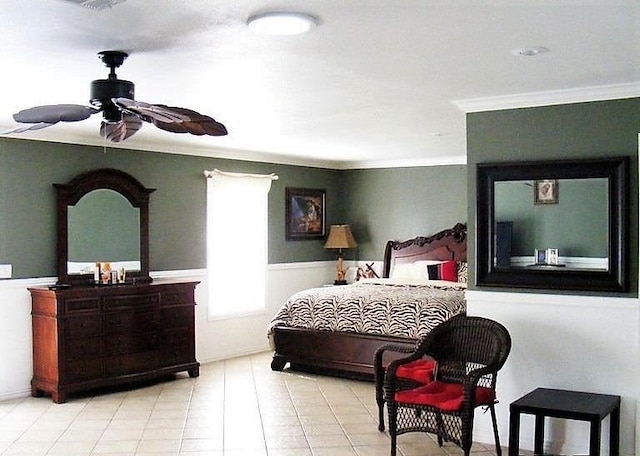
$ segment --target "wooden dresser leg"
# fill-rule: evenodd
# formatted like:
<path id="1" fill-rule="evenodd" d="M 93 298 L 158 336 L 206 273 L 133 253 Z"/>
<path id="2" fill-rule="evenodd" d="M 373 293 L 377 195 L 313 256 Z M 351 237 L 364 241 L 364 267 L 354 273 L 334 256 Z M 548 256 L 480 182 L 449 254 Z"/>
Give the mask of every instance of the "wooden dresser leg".
<path id="1" fill-rule="evenodd" d="M 191 378 L 194 378 L 199 376 L 199 366 L 187 370 L 188 373 Z"/>
<path id="2" fill-rule="evenodd" d="M 66 402 L 66 394 L 58 391 L 55 391 L 51 393 L 51 395 L 53 402 L 57 404 L 64 403 Z"/>
<path id="3" fill-rule="evenodd" d="M 35 386 L 31 386 L 31 393 L 32 397 L 41 397 L 45 394 L 43 392 L 36 387 Z"/>

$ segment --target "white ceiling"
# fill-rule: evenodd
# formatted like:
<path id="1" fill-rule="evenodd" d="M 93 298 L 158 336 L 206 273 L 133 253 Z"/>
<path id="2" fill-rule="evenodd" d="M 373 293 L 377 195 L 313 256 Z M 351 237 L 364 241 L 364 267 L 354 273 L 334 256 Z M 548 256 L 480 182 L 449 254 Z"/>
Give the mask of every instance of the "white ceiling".
<path id="1" fill-rule="evenodd" d="M 464 163 L 466 149 L 464 111 L 640 96 L 640 0 L 375 0 L 130 0 L 99 12 L 58 0 L 1 0 L 0 9 L 2 69 L 0 73 L 0 132 L 15 127 L 11 114 L 35 105 L 66 103 L 88 104 L 90 80 L 105 78 L 108 72 L 95 53 L 104 50 L 121 50 L 131 53 L 117 75 L 136 84 L 136 100 L 189 108 L 211 116 L 228 127 L 228 137 L 200 137 L 167 133 L 149 124 L 118 147 L 342 168 Z M 247 28 L 246 19 L 253 14 L 273 10 L 289 10 L 313 14 L 321 24 L 305 36 L 258 36 Z M 114 147 L 99 136 L 99 114 L 80 122 L 60 124 L 18 137 Z M 545 46 L 551 51 L 532 58 L 514 55 L 512 50 L 528 46 Z"/>

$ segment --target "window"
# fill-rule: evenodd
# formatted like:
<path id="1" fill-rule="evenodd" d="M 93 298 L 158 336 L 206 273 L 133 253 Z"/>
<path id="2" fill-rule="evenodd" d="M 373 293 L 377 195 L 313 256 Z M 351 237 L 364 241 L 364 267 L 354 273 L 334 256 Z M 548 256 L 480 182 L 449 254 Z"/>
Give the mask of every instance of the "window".
<path id="1" fill-rule="evenodd" d="M 230 173 L 215 171 L 204 171 L 207 178 L 207 265 L 208 287 L 208 314 L 210 319 L 249 314 L 261 311 L 265 308 L 268 228 L 268 194 L 272 181 L 278 178 L 274 175 L 257 175 Z"/>

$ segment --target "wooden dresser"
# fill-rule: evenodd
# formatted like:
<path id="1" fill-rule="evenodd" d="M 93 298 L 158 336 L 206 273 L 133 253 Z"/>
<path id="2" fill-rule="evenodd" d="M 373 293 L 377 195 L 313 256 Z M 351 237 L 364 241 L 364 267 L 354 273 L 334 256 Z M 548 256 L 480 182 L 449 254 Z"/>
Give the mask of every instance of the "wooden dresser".
<path id="1" fill-rule="evenodd" d="M 66 289 L 30 288 L 32 299 L 33 362 L 32 396 L 38 396 L 48 392 L 56 403 L 65 402 L 68 393 L 145 380 L 184 371 L 192 377 L 199 376 L 199 364 L 195 358 L 195 304 L 194 293 L 197 282 L 158 281 L 146 284 L 85 287 L 75 286 Z"/>

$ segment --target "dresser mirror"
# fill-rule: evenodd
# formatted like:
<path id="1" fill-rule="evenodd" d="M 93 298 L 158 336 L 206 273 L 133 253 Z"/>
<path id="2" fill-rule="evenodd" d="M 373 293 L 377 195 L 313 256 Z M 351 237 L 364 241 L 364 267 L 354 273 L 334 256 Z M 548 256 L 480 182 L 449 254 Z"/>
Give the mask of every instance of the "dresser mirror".
<path id="1" fill-rule="evenodd" d="M 151 281 L 149 274 L 149 195 L 155 190 L 146 188 L 134 178 L 126 173 L 115 169 L 98 169 L 81 174 L 65 184 L 53 184 L 57 191 L 58 213 L 58 284 L 88 285 L 94 283 L 94 271 L 96 262 L 109 262 L 113 270 L 126 270 L 126 281 L 130 283 Z"/>
<path id="2" fill-rule="evenodd" d="M 619 292 L 627 291 L 628 192 L 627 187 L 628 161 L 625 157 L 616 159 L 481 164 L 477 166 L 477 263 L 476 286 Z"/>

